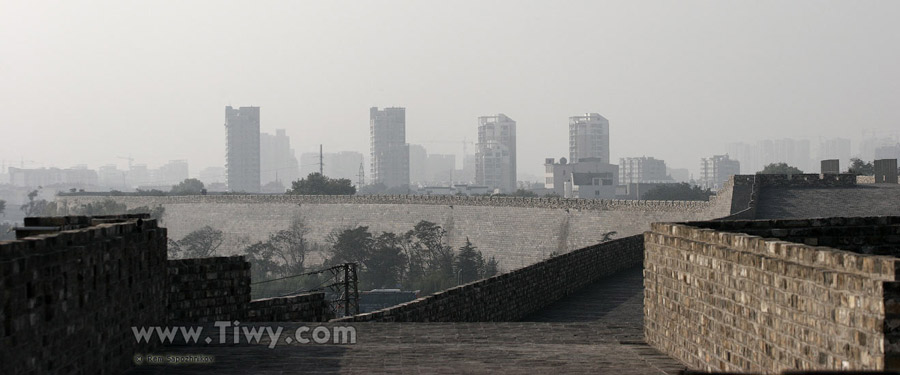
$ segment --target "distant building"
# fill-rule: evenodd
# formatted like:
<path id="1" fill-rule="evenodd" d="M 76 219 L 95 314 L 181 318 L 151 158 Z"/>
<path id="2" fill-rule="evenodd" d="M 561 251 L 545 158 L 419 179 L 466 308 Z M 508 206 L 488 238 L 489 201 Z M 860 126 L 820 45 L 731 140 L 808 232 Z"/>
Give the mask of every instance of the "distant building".
<path id="1" fill-rule="evenodd" d="M 198 173 L 197 178 L 206 185 L 208 185 L 219 182 L 220 183 L 225 183 L 225 169 L 222 167 L 208 167 L 203 169 Z"/>
<path id="2" fill-rule="evenodd" d="M 575 163 L 584 158 L 598 158 L 604 162 L 609 163 L 610 159 L 609 143 L 610 141 L 609 128 L 609 121 L 605 118 L 597 113 L 588 113 L 582 116 L 574 116 L 569 118 L 569 124 L 570 162 Z"/>
<path id="3" fill-rule="evenodd" d="M 498 189 L 502 194 L 516 191 L 516 122 L 502 113 L 495 116 L 483 116 L 478 118 L 478 151 L 476 155 L 476 184 L 487 186 L 492 189 Z"/>
<path id="4" fill-rule="evenodd" d="M 875 149 L 874 154 L 874 160 L 885 159 L 900 159 L 900 143 L 897 144 L 882 146 Z"/>
<path id="5" fill-rule="evenodd" d="M 456 156 L 452 154 L 428 154 L 426 161 L 426 179 L 427 183 L 432 185 L 439 184 L 450 184 L 453 180 L 453 174 L 456 164 Z"/>
<path id="6" fill-rule="evenodd" d="M 608 199 L 613 199 L 616 195 L 616 187 L 618 179 L 619 166 L 605 162 L 600 158 L 582 158 L 578 163 L 570 163 L 563 157 L 558 163 L 552 158 L 546 158 L 545 163 L 545 178 L 544 187 L 565 198 Z"/>
<path id="7" fill-rule="evenodd" d="M 700 186 L 708 189 L 717 190 L 721 189 L 730 176 L 740 174 L 740 163 L 736 160 L 729 159 L 729 155 L 718 155 L 708 158 L 702 158 L 701 164 Z"/>
<path id="8" fill-rule="evenodd" d="M 388 187 L 409 186 L 410 179 L 409 146 L 406 142 L 405 133 L 405 108 L 392 107 L 381 110 L 373 106 L 370 110 L 370 135 L 371 151 L 370 160 L 371 172 L 370 177 L 373 184 L 381 183 Z"/>
<path id="9" fill-rule="evenodd" d="M 260 164 L 261 168 L 260 175 L 262 185 L 277 181 L 285 185 L 290 186 L 291 182 L 298 180 L 300 177 L 300 170 L 298 161 L 293 150 L 290 145 L 290 137 L 287 136 L 284 129 L 276 129 L 276 135 L 264 133 L 260 133 Z M 271 186 L 269 190 L 273 190 Z"/>
<path id="10" fill-rule="evenodd" d="M 241 107 L 237 110 L 227 105 L 225 126 L 227 131 L 226 136 L 226 180 L 229 191 L 255 193 L 260 192 L 261 170 L 260 157 L 260 107 Z"/>
<path id="11" fill-rule="evenodd" d="M 187 160 L 173 160 L 155 170 L 151 171 L 152 185 L 167 186 L 171 187 L 189 178 L 189 168 Z"/>
<path id="12" fill-rule="evenodd" d="M 86 186 L 95 186 L 99 185 L 99 180 L 97 172 L 82 166 L 66 169 L 54 168 L 42 168 L 32 169 L 9 167 L 8 172 L 11 185 L 23 187 L 34 187 L 41 186 L 45 187 L 55 185 Z"/>
<path id="13" fill-rule="evenodd" d="M 810 142 L 806 140 L 787 139 L 761 140 L 752 145 L 744 143 L 730 143 L 726 145 L 727 153 L 732 160 L 736 160 L 740 162 L 743 170 L 757 172 L 762 170 L 767 165 L 774 163 L 785 163 L 805 171 L 814 170 L 810 149 Z"/>
<path id="14" fill-rule="evenodd" d="M 857 155 L 862 161 L 871 162 L 876 159 L 879 159 L 876 154 L 878 149 L 893 146 L 897 143 L 897 140 L 887 137 L 882 137 L 871 135 L 863 139 L 859 143 L 859 151 Z"/>
<path id="15" fill-rule="evenodd" d="M 126 178 L 127 171 L 119 170 L 115 165 L 109 164 L 111 165 L 105 165 L 98 168 L 99 185 L 110 189 L 123 190 L 129 188 Z"/>
<path id="16" fill-rule="evenodd" d="M 427 158 L 428 156 L 427 151 L 423 146 L 419 145 L 409 144 L 409 166 L 410 182 L 413 184 L 427 184 L 427 179 L 426 175 L 427 171 Z"/>
<path id="17" fill-rule="evenodd" d="M 455 183 L 474 184 L 475 182 L 477 163 L 477 159 L 476 155 L 464 155 L 462 169 L 454 169 L 452 179 Z"/>
<path id="18" fill-rule="evenodd" d="M 674 181 L 680 183 L 685 182 L 689 182 L 691 179 L 691 174 L 687 168 L 667 168 L 667 175 L 671 177 Z"/>
<path id="19" fill-rule="evenodd" d="M 848 139 L 842 138 L 826 139 L 820 144 L 818 160 L 834 159 L 838 159 L 841 165 L 850 165 L 851 153 L 851 141 Z"/>
<path id="20" fill-rule="evenodd" d="M 619 159 L 619 176 L 618 185 L 624 185 L 630 183 L 637 183 L 641 182 L 648 183 L 655 183 L 672 182 L 672 180 L 667 174 L 667 170 L 665 162 L 651 157 L 627 157 Z"/>

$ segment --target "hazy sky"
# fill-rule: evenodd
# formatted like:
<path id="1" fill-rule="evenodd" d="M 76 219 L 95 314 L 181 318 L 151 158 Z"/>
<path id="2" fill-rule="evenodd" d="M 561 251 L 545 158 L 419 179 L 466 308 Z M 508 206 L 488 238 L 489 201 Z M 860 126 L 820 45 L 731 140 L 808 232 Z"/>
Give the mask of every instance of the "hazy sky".
<path id="1" fill-rule="evenodd" d="M 612 157 L 648 155 L 666 160 L 669 166 L 698 170 L 699 158 L 724 151 L 724 142 L 784 137 L 859 137 L 863 128 L 897 131 L 900 119 L 900 1 L 443 1 L 167 1 L 49 2 L 0 0 L 0 100 L 3 104 L 0 158 L 7 161 L 34 160 L 29 166 L 126 164 L 121 155 L 155 167 L 171 159 L 188 159 L 193 175 L 203 167 L 224 165 L 224 106 L 260 106 L 263 132 L 285 127 L 298 156 L 323 142 L 326 151 L 355 150 L 368 155 L 368 107 L 401 106 L 407 107 L 407 141 L 437 153 L 462 153 L 462 138 L 475 139 L 477 116 L 504 113 L 518 122 L 518 173 L 542 174 L 543 158 L 568 156 L 567 117 L 595 111 L 610 119 Z"/>

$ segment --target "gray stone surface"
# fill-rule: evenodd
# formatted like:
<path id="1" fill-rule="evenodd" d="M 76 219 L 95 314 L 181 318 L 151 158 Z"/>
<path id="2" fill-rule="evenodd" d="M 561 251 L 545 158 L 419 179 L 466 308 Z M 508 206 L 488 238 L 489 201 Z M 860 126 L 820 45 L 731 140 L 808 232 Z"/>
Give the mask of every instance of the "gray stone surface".
<path id="1" fill-rule="evenodd" d="M 477 323 L 352 323 L 357 330 L 357 345 L 283 345 L 269 350 L 264 344 L 221 346 L 193 345 L 172 345 L 159 352 L 186 354 L 204 353 L 215 356 L 216 363 L 209 365 L 147 365 L 136 367 L 127 374 L 246 374 L 327 373 L 521 373 L 676 374 L 683 366 L 646 345 L 641 338 L 642 320 L 641 309 L 642 293 L 640 269 L 632 269 L 595 283 L 521 322 Z M 288 324 L 286 329 L 292 330 L 300 324 Z"/>
<path id="2" fill-rule="evenodd" d="M 60 196 L 57 200 L 61 207 L 71 207 L 110 198 L 130 208 L 164 206 L 163 224 L 169 228 L 169 237 L 178 240 L 193 231 L 208 225 L 224 232 L 225 240 L 219 255 L 235 255 L 254 242 L 266 239 L 270 233 L 287 228 L 295 217 L 304 217 L 310 229 L 309 239 L 322 243 L 333 230 L 365 224 L 375 233 L 386 231 L 405 233 L 421 220 L 433 221 L 449 231 L 449 243 L 455 248 L 462 247 L 467 237 L 488 257 L 494 256 L 506 272 L 544 260 L 554 251 L 561 253 L 595 244 L 601 240 L 605 232 L 617 231 L 616 239 L 648 231 L 651 222 L 705 220 L 728 215 L 731 208 L 731 190 L 726 190 L 712 202 L 625 201 L 613 200 L 495 198 L 485 197 L 372 196 L 304 196 L 258 195 L 184 196 L 155 197 L 151 196 Z M 313 263 L 322 259 L 315 254 L 308 259 Z"/>
<path id="3" fill-rule="evenodd" d="M 755 218 L 760 219 L 867 216 L 900 216 L 900 185 L 859 185 L 854 187 L 812 188 L 762 188 Z"/>

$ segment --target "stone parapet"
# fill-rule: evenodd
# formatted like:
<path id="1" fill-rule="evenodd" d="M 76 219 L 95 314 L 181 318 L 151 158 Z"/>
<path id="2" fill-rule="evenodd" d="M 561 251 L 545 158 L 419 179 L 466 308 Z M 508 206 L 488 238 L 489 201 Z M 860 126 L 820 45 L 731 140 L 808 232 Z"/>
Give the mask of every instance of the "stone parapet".
<path id="1" fill-rule="evenodd" d="M 24 238 L 0 244 L 0 374 L 38 373 L 62 373 L 105 374 L 120 373 L 131 367 L 133 353 L 144 353 L 157 347 L 158 343 L 137 343 L 131 328 L 165 325 L 166 229 L 158 228 L 154 220 L 129 221 L 88 226 L 89 220 L 54 218 L 61 226 L 85 224 L 82 228 Z"/>
<path id="2" fill-rule="evenodd" d="M 467 322 L 516 321 L 556 301 L 601 278 L 612 275 L 619 271 L 641 265 L 643 236 L 632 236 L 573 251 L 511 272 L 456 287 L 386 309 L 333 320 L 340 322 Z"/>
<path id="3" fill-rule="evenodd" d="M 316 292 L 290 296 L 259 299 L 251 301 L 247 315 L 244 320 L 254 322 L 284 322 L 288 321 L 311 322 L 325 322 L 335 317 L 323 292 Z"/>
<path id="4" fill-rule="evenodd" d="M 897 258 L 786 241 L 782 238 L 813 242 L 832 233 L 862 239 L 885 233 L 880 243 L 894 242 L 894 229 L 900 218 L 848 218 L 690 223 L 681 224 L 655 223 L 645 235 L 645 338 L 652 346 L 698 370 L 776 373 L 786 370 L 881 370 L 889 367 L 897 341 L 892 334 L 893 321 L 887 315 L 895 301 L 891 286 L 896 278 Z"/>

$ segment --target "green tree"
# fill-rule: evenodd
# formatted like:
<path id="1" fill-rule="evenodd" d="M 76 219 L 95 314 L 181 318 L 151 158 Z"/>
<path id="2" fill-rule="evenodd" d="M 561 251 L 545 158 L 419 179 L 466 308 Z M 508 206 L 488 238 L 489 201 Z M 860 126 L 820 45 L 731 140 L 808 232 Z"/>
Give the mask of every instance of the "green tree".
<path id="1" fill-rule="evenodd" d="M 356 193 L 356 188 L 352 185 L 350 180 L 346 179 L 333 179 L 318 173 L 311 173 L 306 178 L 292 182 L 292 187 L 287 190 L 286 194 L 297 195 L 352 195 Z"/>
<path id="2" fill-rule="evenodd" d="M 865 162 L 858 158 L 852 158 L 850 168 L 849 166 L 848 173 L 860 175 L 874 175 L 874 166 L 872 162 Z"/>
<path id="3" fill-rule="evenodd" d="M 480 279 L 484 272 L 485 265 L 482 254 L 475 246 L 474 247 L 467 236 L 465 245 L 459 248 L 459 251 L 456 257 L 455 268 L 459 278 L 458 283 L 463 284 Z"/>
<path id="4" fill-rule="evenodd" d="M 791 174 L 789 175 L 797 174 L 801 174 L 804 172 L 798 168 L 791 166 L 786 163 L 780 162 L 782 163 L 773 163 L 766 165 L 762 171 L 758 172 L 758 174 Z"/>
<path id="5" fill-rule="evenodd" d="M 20 206 L 20 210 L 24 212 L 26 217 L 45 216 L 52 216 L 57 214 L 57 206 L 55 202 L 49 202 L 44 199 L 36 199 L 39 193 L 39 188 L 28 193 L 28 202 Z"/>
<path id="6" fill-rule="evenodd" d="M 392 288 L 397 286 L 402 281 L 405 271 L 407 261 L 402 244 L 404 240 L 402 237 L 390 232 L 384 232 L 374 239 L 372 251 L 369 257 L 364 263 L 364 275 L 363 279 L 368 287 L 375 288 Z"/>
<path id="7" fill-rule="evenodd" d="M 520 197 L 538 197 L 538 195 L 532 191 L 523 189 L 518 189 L 513 193 L 509 194 L 509 196 Z"/>
<path id="8" fill-rule="evenodd" d="M 363 264 L 365 260 L 369 258 L 374 244 L 374 239 L 367 226 L 359 226 L 337 232 L 332 232 L 328 241 L 332 245 L 330 261 L 331 264 L 351 263 Z"/>
<path id="9" fill-rule="evenodd" d="M 279 267 L 278 263 L 274 261 L 274 253 L 273 246 L 267 241 L 259 241 L 247 247 L 244 251 L 245 258 L 251 265 L 251 280 L 255 282 L 260 281 L 268 280 L 279 277 Z"/>
<path id="10" fill-rule="evenodd" d="M 643 198 L 647 200 L 664 200 L 699 201 L 707 200 L 714 194 L 711 190 L 702 188 L 698 186 L 692 186 L 687 183 L 679 183 L 675 184 L 662 184 L 650 189 L 647 193 L 643 194 Z"/>
<path id="11" fill-rule="evenodd" d="M 0 222 L 0 241 L 4 241 L 15 240 L 15 234 L 12 224 L 5 222 Z"/>
<path id="12" fill-rule="evenodd" d="M 278 231 L 270 235 L 268 242 L 270 246 L 271 256 L 275 258 L 278 262 L 277 273 L 283 276 L 296 275 L 305 272 L 305 263 L 307 255 L 314 250 L 315 245 L 307 239 L 309 232 L 308 226 L 302 217 L 295 217 L 288 229 Z"/>
<path id="13" fill-rule="evenodd" d="M 168 253 L 170 258 L 202 258 L 214 256 L 217 250 L 222 244 L 224 235 L 222 231 L 213 228 L 209 226 L 205 226 L 190 233 L 180 240 L 176 241 L 170 239 Z"/>
<path id="14" fill-rule="evenodd" d="M 499 273 L 499 264 L 493 256 L 485 263 L 484 272 L 484 277 L 487 278 L 495 276 Z"/>
<path id="15" fill-rule="evenodd" d="M 177 195 L 195 195 L 204 194 L 205 190 L 203 182 L 195 178 L 189 178 L 171 187 L 170 194 Z"/>

